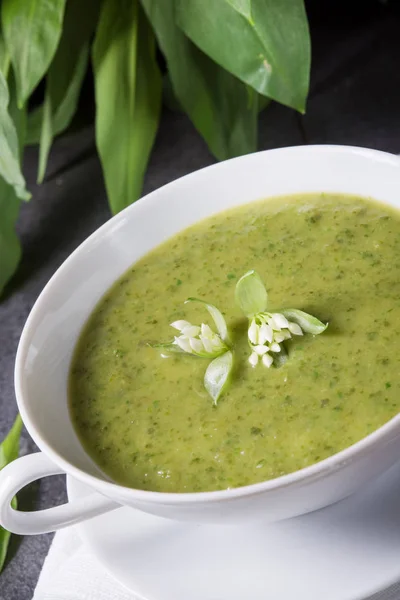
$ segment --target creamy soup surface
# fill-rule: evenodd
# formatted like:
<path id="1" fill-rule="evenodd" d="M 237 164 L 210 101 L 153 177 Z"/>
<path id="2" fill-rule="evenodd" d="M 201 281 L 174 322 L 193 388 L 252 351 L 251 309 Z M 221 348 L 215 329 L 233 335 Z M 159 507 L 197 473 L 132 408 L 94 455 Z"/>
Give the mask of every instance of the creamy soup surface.
<path id="1" fill-rule="evenodd" d="M 69 386 L 70 410 L 76 431 L 86 451 L 111 479 L 126 486 L 162 492 L 193 492 L 239 487 L 283 475 L 315 463 L 351 445 L 384 424 L 400 410 L 400 376 L 398 362 L 400 351 L 400 214 L 385 205 L 357 197 L 328 194 L 309 194 L 259 201 L 218 214 L 191 227 L 159 246 L 131 267 L 99 302 L 82 333 L 72 361 Z M 298 307 L 330 324 L 321 336 L 304 335 L 288 342 L 289 361 L 280 368 L 251 367 L 248 361 L 247 322 L 234 302 L 235 282 L 249 269 L 258 271 L 268 290 L 271 309 Z M 200 304 L 183 305 L 191 295 L 213 303 L 223 312 L 232 335 L 236 364 L 231 384 L 214 407 L 202 383 L 207 360 L 183 354 L 165 358 L 147 343 L 171 341 L 175 332 L 169 324 L 178 319 L 213 325 L 207 312 Z"/>

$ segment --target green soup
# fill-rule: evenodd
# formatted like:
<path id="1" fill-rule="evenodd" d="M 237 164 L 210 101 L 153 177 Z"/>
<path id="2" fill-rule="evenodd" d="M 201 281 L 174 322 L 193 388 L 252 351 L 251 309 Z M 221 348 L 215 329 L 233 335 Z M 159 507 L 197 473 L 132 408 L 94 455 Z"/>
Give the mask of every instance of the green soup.
<path id="1" fill-rule="evenodd" d="M 116 482 L 132 487 L 165 492 L 207 491 L 242 486 L 280 476 L 315 463 L 353 444 L 392 418 L 399 411 L 400 295 L 400 220 L 398 212 L 367 199 L 329 194 L 312 194 L 258 202 L 221 213 L 187 229 L 150 252 L 136 264 L 105 294 L 85 326 L 73 357 L 70 378 L 70 410 L 77 433 L 90 457 Z M 256 269 L 267 286 L 271 308 L 298 307 L 329 323 L 329 328 L 320 336 L 305 335 L 289 342 L 289 361 L 280 368 L 253 367 L 248 363 L 247 322 L 233 301 L 236 281 L 249 269 Z M 206 360 L 183 354 L 165 358 L 147 343 L 174 339 L 170 323 L 181 318 L 194 323 L 211 322 L 201 304 L 183 305 L 188 296 L 200 297 L 220 307 L 234 338 L 235 366 L 232 382 L 215 407 L 202 384 Z"/>

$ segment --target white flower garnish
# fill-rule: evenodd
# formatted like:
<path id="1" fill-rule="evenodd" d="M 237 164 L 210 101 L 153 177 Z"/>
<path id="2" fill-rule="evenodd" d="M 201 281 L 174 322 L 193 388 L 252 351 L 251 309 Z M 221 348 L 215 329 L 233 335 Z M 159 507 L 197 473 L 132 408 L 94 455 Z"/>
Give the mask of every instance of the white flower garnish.
<path id="1" fill-rule="evenodd" d="M 268 300 L 268 294 L 260 277 L 254 270 L 246 273 L 237 283 L 235 293 L 236 301 L 249 320 L 248 335 L 248 341 L 251 351 L 250 356 L 248 360 L 252 367 L 256 366 L 260 360 L 268 369 L 274 363 L 278 366 L 283 364 L 287 359 L 287 353 L 283 342 L 294 336 L 302 336 L 304 332 L 317 335 L 326 330 L 326 325 L 311 315 L 297 309 L 288 309 L 272 313 L 266 311 Z"/>
<path id="2" fill-rule="evenodd" d="M 172 344 L 177 346 L 183 351 L 197 356 L 213 358 L 219 356 L 228 350 L 228 346 L 224 342 L 219 334 L 213 331 L 209 325 L 202 323 L 200 327 L 183 320 L 179 320 L 170 324 L 182 334 L 174 337 Z"/>
<path id="3" fill-rule="evenodd" d="M 174 342 L 150 344 L 153 348 L 159 348 L 164 352 L 160 355 L 166 358 L 172 353 L 187 353 L 197 357 L 214 359 L 209 363 L 204 375 L 204 386 L 216 406 L 221 395 L 228 386 L 231 380 L 234 362 L 234 357 L 231 345 L 229 334 L 225 320 L 221 312 L 213 305 L 195 298 L 189 298 L 185 303 L 197 302 L 203 304 L 213 319 L 217 332 L 213 331 L 209 325 L 203 323 L 199 326 L 193 324 L 183 319 L 172 322 L 171 326 L 181 334 L 174 337 Z"/>
<path id="4" fill-rule="evenodd" d="M 248 340 L 251 351 L 249 362 L 254 368 L 261 358 L 262 364 L 268 368 L 272 366 L 274 358 L 268 353 L 279 353 L 282 349 L 281 343 L 289 339 L 294 335 L 304 335 L 301 327 L 295 323 L 289 322 L 287 318 L 281 313 L 273 313 L 264 312 L 256 314 L 251 320 L 248 330 Z"/>
<path id="5" fill-rule="evenodd" d="M 242 276 L 236 284 L 235 293 L 236 302 L 250 321 L 247 334 L 251 353 L 248 360 L 253 368 L 261 361 L 266 368 L 282 366 L 289 357 L 284 343 L 293 336 L 302 336 L 303 332 L 317 335 L 325 331 L 328 325 L 321 322 L 315 317 L 297 309 L 286 309 L 279 312 L 267 312 L 268 294 L 259 275 L 253 269 Z M 213 359 L 208 366 L 204 375 L 204 386 L 215 405 L 232 379 L 234 367 L 234 355 L 228 329 L 223 315 L 214 305 L 195 298 L 189 298 L 184 304 L 194 302 L 203 304 L 212 318 L 216 332 L 207 324 L 195 325 L 184 319 L 175 320 L 170 326 L 179 332 L 172 342 L 152 344 L 150 346 L 161 349 L 163 358 L 167 358 L 172 353 L 186 353 L 194 356 Z"/>

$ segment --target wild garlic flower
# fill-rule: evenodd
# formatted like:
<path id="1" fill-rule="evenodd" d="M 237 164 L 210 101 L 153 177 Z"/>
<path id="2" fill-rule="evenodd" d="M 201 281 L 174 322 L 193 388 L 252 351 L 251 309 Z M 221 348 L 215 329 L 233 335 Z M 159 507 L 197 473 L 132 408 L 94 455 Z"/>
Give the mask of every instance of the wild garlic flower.
<path id="1" fill-rule="evenodd" d="M 315 317 L 297 309 L 282 309 L 278 312 L 267 312 L 268 294 L 259 275 L 253 270 L 243 275 L 236 284 L 235 293 L 236 302 L 250 321 L 247 334 L 251 353 L 248 361 L 254 367 L 260 362 L 269 369 L 272 365 L 278 367 L 284 364 L 289 357 L 284 343 L 293 336 L 300 336 L 306 333 L 317 335 L 325 331 L 328 325 L 321 322 Z M 212 318 L 216 332 L 207 324 L 195 325 L 184 319 L 174 321 L 170 326 L 179 332 L 172 341 L 165 343 L 148 344 L 152 347 L 161 349 L 163 357 L 167 357 L 172 353 L 185 353 L 198 357 L 213 359 L 208 365 L 204 375 L 204 387 L 215 405 L 232 380 L 234 369 L 234 352 L 225 320 L 223 314 L 213 305 L 195 298 L 189 298 L 184 304 L 194 302 L 203 304 Z"/>
<path id="2" fill-rule="evenodd" d="M 234 355 L 231 349 L 230 337 L 225 320 L 221 312 L 213 305 L 195 298 L 189 298 L 185 303 L 197 302 L 203 304 L 213 319 L 217 333 L 208 325 L 203 323 L 199 326 L 191 324 L 188 320 L 177 320 L 170 325 L 181 334 L 174 337 L 174 342 L 150 344 L 153 348 L 159 348 L 164 352 L 162 356 L 166 357 L 171 353 L 187 353 L 197 357 L 214 359 L 208 365 L 204 375 L 204 387 L 216 406 L 221 395 L 229 384 L 232 376 L 234 361 Z"/>
<path id="3" fill-rule="evenodd" d="M 251 351 L 249 362 L 254 368 L 260 360 L 268 368 L 274 364 L 280 367 L 288 358 L 284 343 L 294 335 L 299 336 L 308 333 L 317 335 L 325 331 L 328 325 L 323 323 L 316 318 L 298 309 L 286 309 L 274 313 L 266 312 L 268 300 L 268 295 L 260 276 L 253 270 L 246 273 L 237 283 L 235 293 L 236 301 L 249 320 L 248 341 Z"/>
<path id="4" fill-rule="evenodd" d="M 203 323 L 199 326 L 193 325 L 189 322 L 184 320 L 177 320 L 170 325 L 181 333 L 181 335 L 175 336 L 173 344 L 177 346 L 186 353 L 193 354 L 197 356 L 213 358 L 219 356 L 228 350 L 228 347 L 219 334 L 214 332 L 209 325 Z"/>
<path id="5" fill-rule="evenodd" d="M 303 335 L 303 331 L 297 323 L 291 322 L 281 313 L 272 313 L 264 312 L 256 315 L 251 319 L 248 331 L 248 340 L 251 351 L 249 362 L 254 368 L 261 359 L 261 363 L 268 368 L 273 364 L 274 359 L 270 353 L 278 353 L 282 351 L 282 342 L 289 339 L 294 335 Z"/>

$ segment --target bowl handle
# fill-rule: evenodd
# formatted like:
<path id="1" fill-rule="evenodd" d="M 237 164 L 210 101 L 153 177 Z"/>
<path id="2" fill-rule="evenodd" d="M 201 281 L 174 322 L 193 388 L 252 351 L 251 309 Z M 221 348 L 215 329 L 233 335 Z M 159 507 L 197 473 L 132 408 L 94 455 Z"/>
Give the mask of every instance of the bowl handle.
<path id="1" fill-rule="evenodd" d="M 63 473 L 63 471 L 42 453 L 38 452 L 19 458 L 0 470 L 0 525 L 12 533 L 24 535 L 32 535 L 51 532 L 77 523 L 102 514 L 121 506 L 99 493 L 95 492 L 78 500 L 48 509 L 29 512 L 25 512 L 13 509 L 11 505 L 12 498 L 26 485 L 40 478 Z"/>

